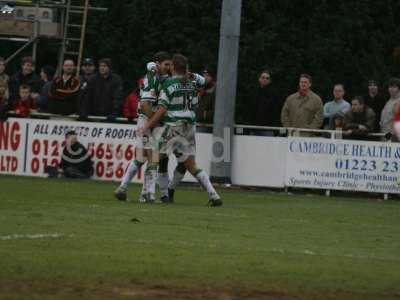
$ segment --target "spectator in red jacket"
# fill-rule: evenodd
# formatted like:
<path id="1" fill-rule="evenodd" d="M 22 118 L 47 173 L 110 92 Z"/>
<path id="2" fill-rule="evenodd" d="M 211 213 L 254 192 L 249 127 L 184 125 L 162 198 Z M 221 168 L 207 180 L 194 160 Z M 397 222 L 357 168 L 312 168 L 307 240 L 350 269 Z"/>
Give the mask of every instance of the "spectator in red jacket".
<path id="1" fill-rule="evenodd" d="M 140 78 L 137 82 L 137 86 L 135 90 L 133 91 L 125 98 L 123 106 L 123 116 L 126 118 L 130 119 L 134 119 L 138 117 L 138 113 L 137 112 L 140 94 L 140 88 L 143 84 L 143 78 Z"/>
<path id="2" fill-rule="evenodd" d="M 31 97 L 31 91 L 29 86 L 24 84 L 19 87 L 19 96 L 17 99 L 14 103 L 14 107 L 13 107 L 15 112 L 18 117 L 27 117 L 31 114 L 30 113 L 35 111 L 36 110 L 36 106 L 33 99 Z"/>

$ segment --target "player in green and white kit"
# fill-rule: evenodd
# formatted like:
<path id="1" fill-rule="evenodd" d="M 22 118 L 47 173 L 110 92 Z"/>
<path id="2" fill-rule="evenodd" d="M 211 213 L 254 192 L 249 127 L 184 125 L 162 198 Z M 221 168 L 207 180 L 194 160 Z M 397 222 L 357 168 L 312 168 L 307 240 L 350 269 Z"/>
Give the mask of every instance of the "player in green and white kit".
<path id="1" fill-rule="evenodd" d="M 197 179 L 200 184 L 209 193 L 209 206 L 222 206 L 222 200 L 212 185 L 207 174 L 196 166 L 195 159 L 196 150 L 195 135 L 195 111 L 197 104 L 197 93 L 196 86 L 189 78 L 188 71 L 188 61 L 186 57 L 177 53 L 172 60 L 172 76 L 163 83 L 158 102 L 158 107 L 156 111 L 143 128 L 139 129 L 138 133 L 143 135 L 151 128 L 153 128 L 162 120 L 164 127 L 155 128 L 158 132 L 157 135 L 162 137 L 160 144 L 160 153 L 170 153 L 177 152 L 183 155 L 178 159 L 182 160 L 187 170 Z"/>
<path id="2" fill-rule="evenodd" d="M 155 200 L 155 184 L 157 176 L 158 156 L 152 154 L 155 147 L 155 141 L 150 129 L 136 138 L 136 156 L 135 160 L 131 161 L 124 175 L 120 185 L 115 192 L 115 197 L 120 200 L 126 201 L 128 186 L 131 181 L 136 174 L 138 169 L 147 161 L 147 167 L 145 173 L 143 187 L 139 201 L 153 203 Z M 158 96 L 161 89 L 161 84 L 169 75 L 171 60 L 171 56 L 165 52 L 159 52 L 154 56 L 155 68 L 148 71 L 144 79 L 144 83 L 140 93 L 138 128 L 142 128 L 150 117 L 153 115 L 157 105 Z"/>

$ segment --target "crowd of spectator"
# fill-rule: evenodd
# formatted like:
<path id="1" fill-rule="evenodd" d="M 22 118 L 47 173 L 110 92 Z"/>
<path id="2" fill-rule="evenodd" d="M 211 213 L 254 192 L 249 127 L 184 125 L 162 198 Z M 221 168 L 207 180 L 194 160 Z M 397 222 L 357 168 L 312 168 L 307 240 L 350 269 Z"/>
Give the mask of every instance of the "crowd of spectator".
<path id="1" fill-rule="evenodd" d="M 61 72 L 57 74 L 56 69 L 48 65 L 43 66 L 40 70 L 40 76 L 35 73 L 32 57 L 25 57 L 21 60 L 20 69 L 10 77 L 6 74 L 6 64 L 4 59 L 0 57 L 0 118 L 4 119 L 9 111 L 16 117 L 28 117 L 32 112 L 47 113 L 66 116 L 73 115 L 78 115 L 80 120 L 85 120 L 89 116 L 97 116 L 106 117 L 107 121 L 112 121 L 119 117 L 124 117 L 130 120 L 138 118 L 137 112 L 140 93 L 140 88 L 143 84 L 143 78 L 137 80 L 135 89 L 124 95 L 123 82 L 120 76 L 113 71 L 111 59 L 106 58 L 98 61 L 98 69 L 93 58 L 85 58 L 82 63 L 80 75 L 76 74 L 76 66 L 74 60 L 66 59 L 63 63 Z M 216 84 L 213 72 L 208 69 L 203 72 L 207 84 L 199 89 L 199 96 L 202 100 L 198 110 L 199 121 L 203 122 L 212 123 L 214 109 Z"/>
<path id="2" fill-rule="evenodd" d="M 338 83 L 333 86 L 333 100 L 323 101 L 312 89 L 312 77 L 307 74 L 300 74 L 298 91 L 290 96 L 283 102 L 274 94 L 270 71 L 265 70 L 260 73 L 258 85 L 249 114 L 251 118 L 250 122 L 254 125 L 274 127 L 281 126 L 291 128 L 341 130 L 344 137 L 355 139 L 366 139 L 370 133 L 382 133 L 390 136 L 393 132 L 393 122 L 396 113 L 400 111 L 400 78 L 391 78 L 388 83 L 388 89 L 389 99 L 385 99 L 375 80 L 368 80 L 368 88 L 365 96 L 356 96 L 347 101 L 346 96 L 345 85 Z M 312 136 L 313 132 L 302 132 L 301 136 Z M 280 115 L 280 120 L 276 118 Z"/>
<path id="3" fill-rule="evenodd" d="M 81 74 L 76 74 L 75 62 L 70 59 L 64 60 L 61 72 L 57 74 L 56 69 L 48 65 L 42 67 L 39 75 L 35 73 L 34 64 L 31 57 L 24 57 L 21 61 L 20 70 L 11 76 L 6 73 L 6 61 L 0 57 L 0 118 L 6 118 L 8 110 L 18 117 L 27 117 L 33 112 L 43 112 L 61 115 L 78 115 L 81 121 L 90 116 L 101 116 L 112 122 L 116 117 L 137 118 L 137 108 L 143 79 L 136 81 L 136 88 L 125 95 L 121 77 L 113 71 L 111 60 L 106 58 L 98 61 L 98 69 L 93 58 L 84 58 L 81 68 Z M 344 136 L 353 139 L 365 139 L 369 133 L 377 132 L 392 134 L 394 115 L 400 108 L 400 79 L 392 78 L 388 84 L 389 99 L 385 99 L 376 80 L 369 80 L 365 95 L 347 99 L 345 85 L 338 83 L 333 86 L 333 99 L 322 100 L 312 89 L 312 77 L 307 74 L 300 75 L 298 90 L 283 101 L 274 92 L 271 74 L 268 70 L 263 70 L 259 75 L 257 87 L 249 102 L 247 115 L 251 116 L 249 124 L 259 126 L 341 130 Z M 206 82 L 204 87 L 199 88 L 199 105 L 197 111 L 198 123 L 213 123 L 216 92 L 216 75 L 207 67 L 202 73 Z M 304 136 L 313 135 L 305 132 Z"/>

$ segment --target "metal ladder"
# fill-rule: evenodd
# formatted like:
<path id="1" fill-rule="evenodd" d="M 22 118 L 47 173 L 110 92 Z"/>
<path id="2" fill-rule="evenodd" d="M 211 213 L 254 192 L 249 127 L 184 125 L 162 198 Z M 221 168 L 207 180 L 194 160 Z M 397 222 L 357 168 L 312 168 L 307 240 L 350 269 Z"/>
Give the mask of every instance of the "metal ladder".
<path id="1" fill-rule="evenodd" d="M 77 74 L 79 74 L 80 68 L 82 62 L 82 58 L 85 38 L 86 29 L 89 6 L 89 0 L 67 0 L 64 18 L 65 18 L 64 23 L 62 43 L 61 48 L 59 60 L 59 69 L 60 71 L 64 60 L 67 56 L 72 58 L 76 58 L 77 68 Z"/>

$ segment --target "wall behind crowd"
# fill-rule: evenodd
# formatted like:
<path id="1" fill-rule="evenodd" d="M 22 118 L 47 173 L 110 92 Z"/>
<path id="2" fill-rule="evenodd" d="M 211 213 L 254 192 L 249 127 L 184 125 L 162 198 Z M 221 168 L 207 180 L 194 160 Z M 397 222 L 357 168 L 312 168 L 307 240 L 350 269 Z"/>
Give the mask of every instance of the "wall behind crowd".
<path id="1" fill-rule="evenodd" d="M 273 84 L 278 95 L 283 98 L 296 89 L 299 73 L 309 73 L 313 75 L 314 89 L 325 101 L 331 99 L 331 90 L 334 83 L 343 81 L 349 95 L 365 93 L 367 80 L 372 78 L 384 84 L 390 76 L 399 76 L 400 56 L 400 2 L 394 0 L 380 1 L 365 0 L 329 1 L 252 0 L 243 2 L 239 70 L 237 112 L 242 111 L 257 84 L 258 71 L 267 67 L 272 71 Z M 109 7 L 109 12 L 104 14 L 92 12 L 89 21 L 85 56 L 104 57 L 112 57 L 115 67 L 125 80 L 127 88 L 143 73 L 145 62 L 150 60 L 153 53 L 158 50 L 180 51 L 189 56 L 191 60 L 192 69 L 199 70 L 204 65 L 215 68 L 217 64 L 221 5 L 222 1 L 192 1 L 124 0 L 111 2 L 104 0 L 92 0 L 93 5 Z M 40 47 L 38 65 L 44 64 L 49 57 L 47 51 L 54 52 L 50 47 Z M 237 114 L 237 122 L 241 122 L 245 115 Z"/>

